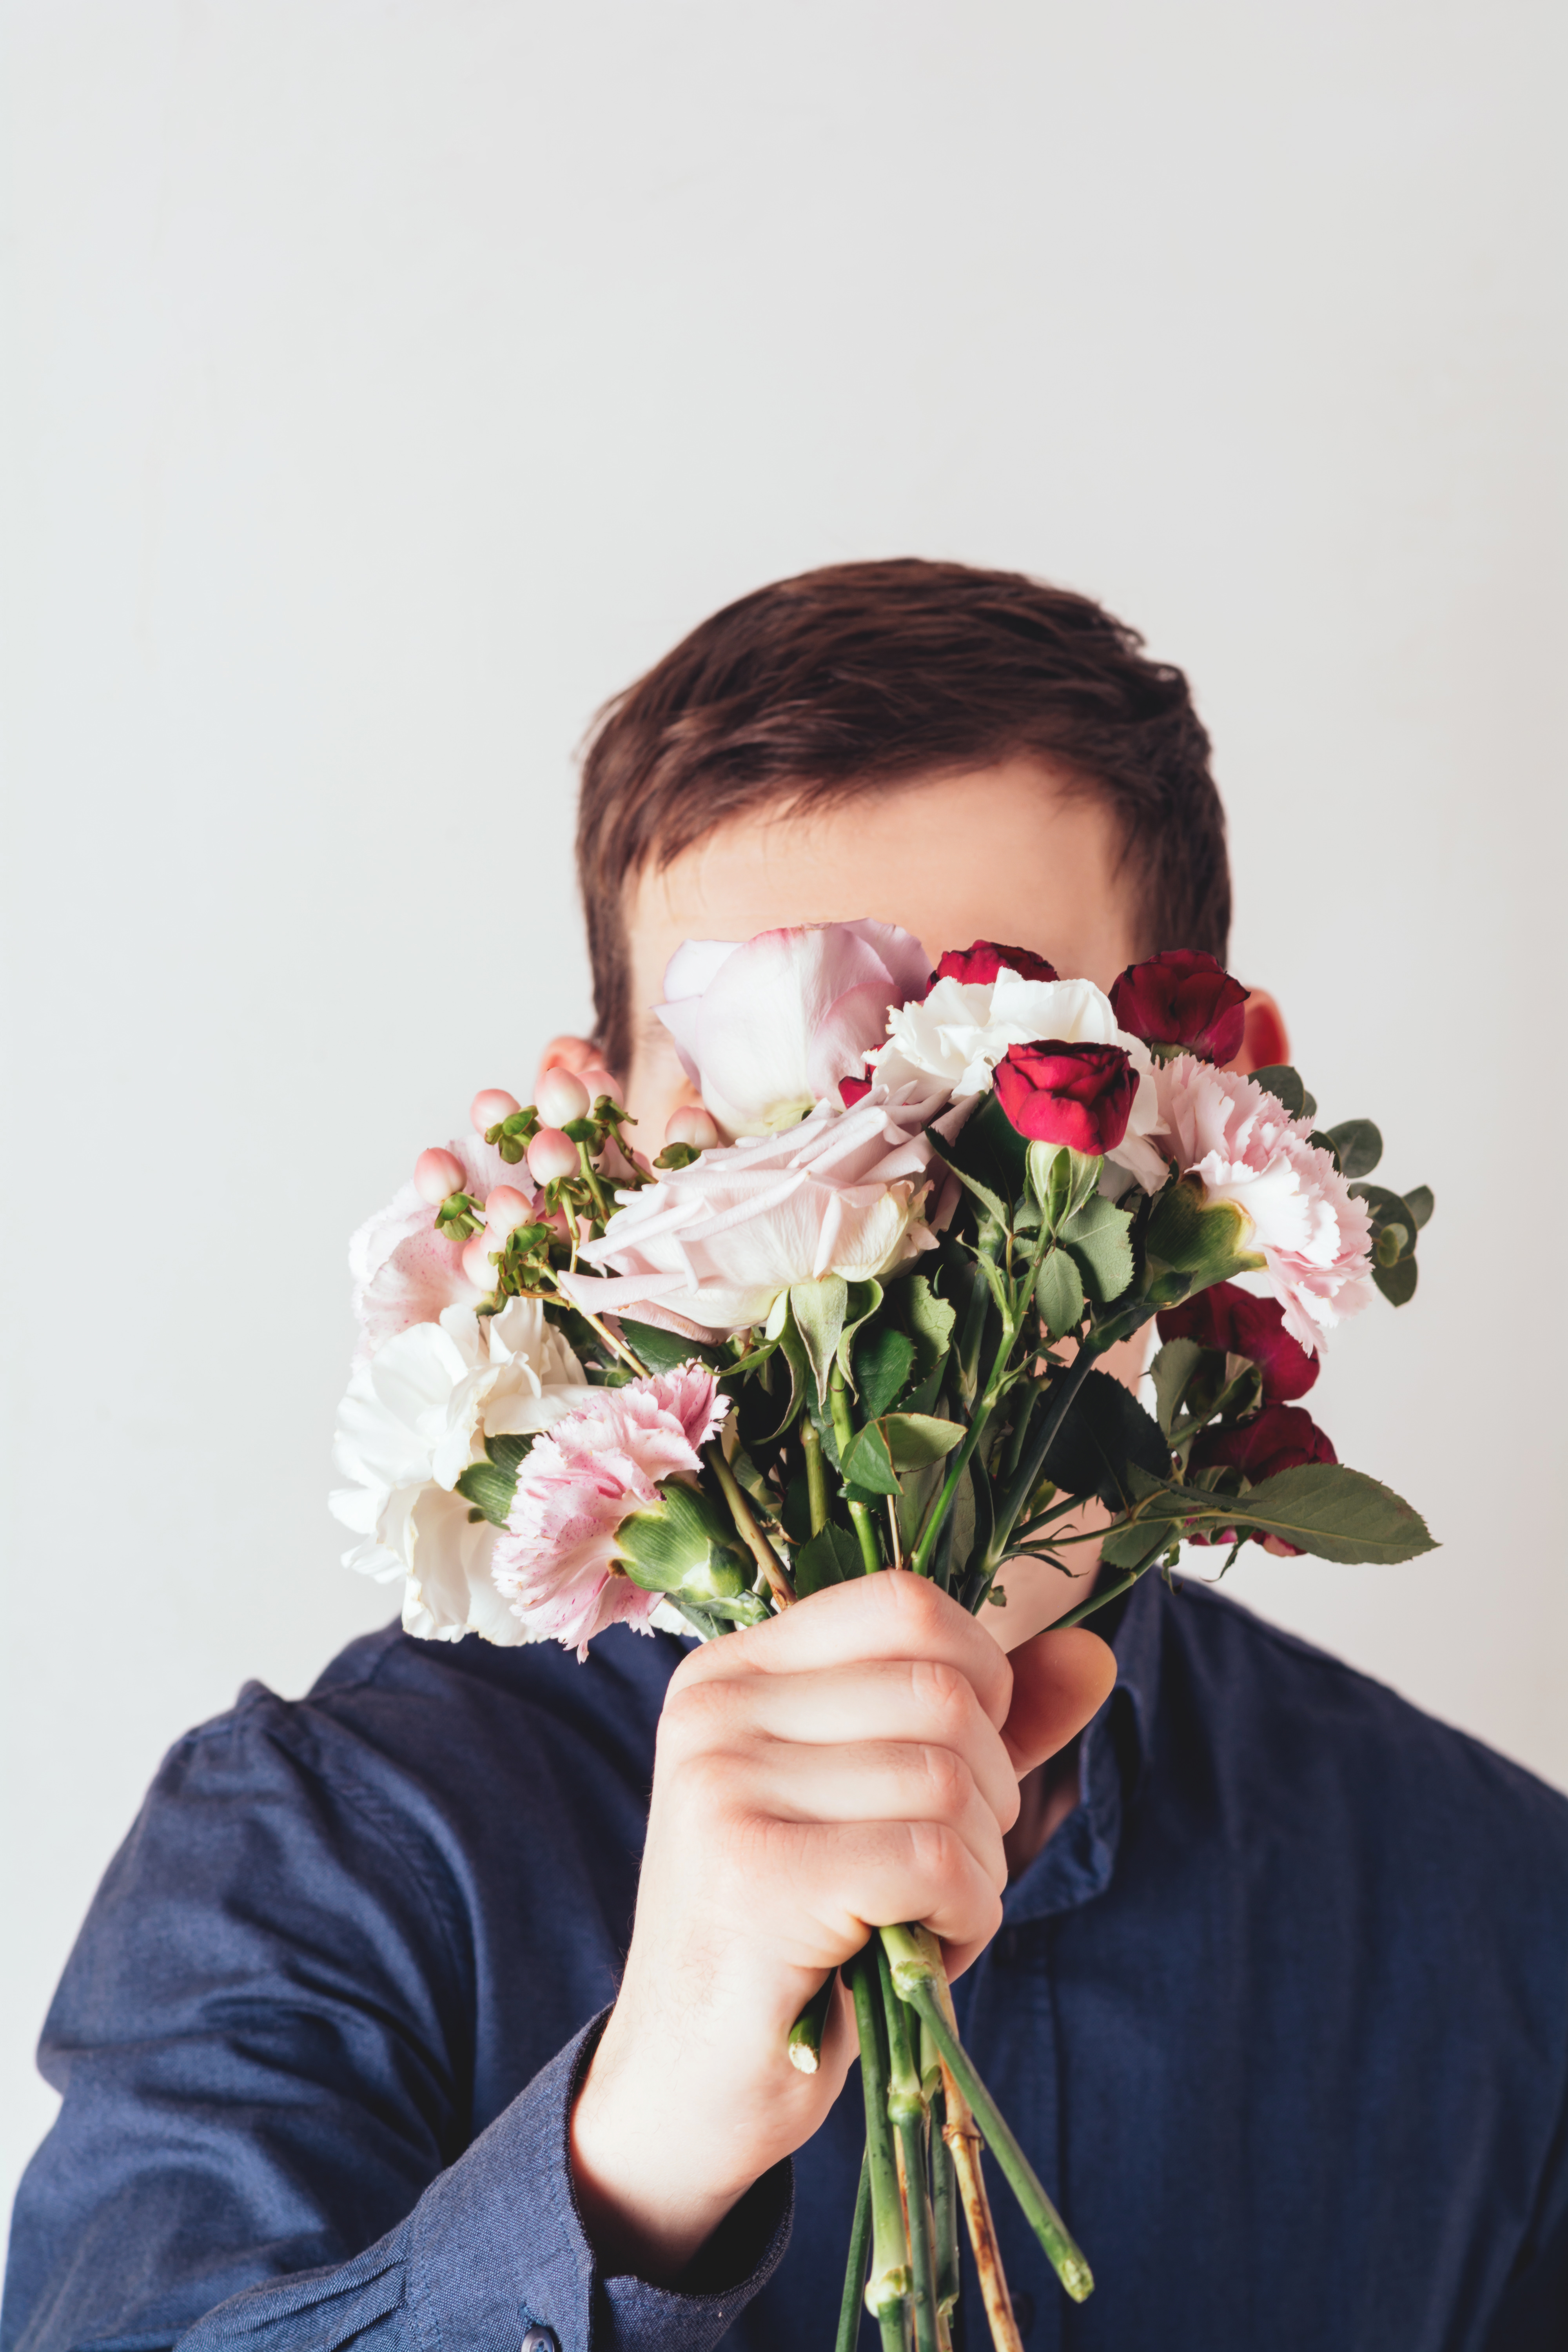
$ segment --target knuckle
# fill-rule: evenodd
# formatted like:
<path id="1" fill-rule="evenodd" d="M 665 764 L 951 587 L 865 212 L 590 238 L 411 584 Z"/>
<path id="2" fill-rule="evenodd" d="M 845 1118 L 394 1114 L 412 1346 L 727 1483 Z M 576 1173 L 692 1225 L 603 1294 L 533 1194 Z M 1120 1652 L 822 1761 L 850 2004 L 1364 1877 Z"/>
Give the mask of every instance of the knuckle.
<path id="1" fill-rule="evenodd" d="M 916 1705 L 940 1732 L 954 1732 L 967 1720 L 973 1705 L 973 1692 L 965 1675 L 946 1661 L 919 1658 L 910 1662 L 910 1688 Z"/>
<path id="2" fill-rule="evenodd" d="M 968 1808 L 973 1782 L 967 1767 L 952 1748 L 930 1743 L 921 1749 L 921 1760 L 935 1818 L 940 1821 L 954 1821 Z"/>
<path id="3" fill-rule="evenodd" d="M 930 1640 L 937 1634 L 952 1604 L 928 1578 L 906 1574 L 890 1576 L 879 1580 L 887 1586 L 885 1604 L 892 1612 L 896 1621 L 911 1638 Z"/>

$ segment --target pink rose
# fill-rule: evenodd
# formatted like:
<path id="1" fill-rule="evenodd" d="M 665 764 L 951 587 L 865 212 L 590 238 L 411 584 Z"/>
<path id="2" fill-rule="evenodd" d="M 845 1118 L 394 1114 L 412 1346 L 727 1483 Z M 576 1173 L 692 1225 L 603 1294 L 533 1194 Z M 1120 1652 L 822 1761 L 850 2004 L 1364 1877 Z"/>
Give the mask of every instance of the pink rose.
<path id="1" fill-rule="evenodd" d="M 663 1310 L 683 1328 L 721 1337 L 765 1321 L 781 1291 L 831 1274 L 851 1280 L 886 1276 L 935 1243 L 923 1216 L 932 1151 L 921 1130 L 924 1106 L 878 1087 L 852 1109 L 838 1113 L 825 1104 L 781 1136 L 748 1138 L 731 1147 L 709 1150 L 686 1168 L 663 1173 L 657 1184 L 626 1195 L 603 1235 L 581 1253 L 586 1263 L 606 1269 L 606 1278 L 563 1276 L 561 1287 L 579 1304 L 601 1312 L 640 1314 L 651 1307 Z"/>
<path id="2" fill-rule="evenodd" d="M 363 1363 L 394 1336 L 417 1323 L 436 1322 L 447 1306 L 477 1307 L 488 1294 L 467 1278 L 462 1265 L 464 1244 L 437 1231 L 435 1209 L 410 1181 L 353 1234 L 349 1246 L 353 1312 L 361 1328 L 354 1363 Z M 499 1186 L 515 1187 L 518 1171 L 507 1167 L 497 1150 L 470 1133 L 447 1147 L 464 1172 L 464 1190 L 480 1201 Z"/>
<path id="3" fill-rule="evenodd" d="M 917 940 L 898 927 L 865 920 L 763 932 L 747 942 L 687 941 L 671 959 L 665 974 L 666 1001 L 655 1010 L 675 1041 L 687 1074 L 700 1087 L 708 1110 L 731 1137 L 770 1134 L 795 1124 L 817 1103 L 834 1097 L 839 1079 L 860 1072 L 867 1053 L 885 1042 L 888 1010 L 923 992 L 931 980 L 928 961 Z"/>
<path id="4" fill-rule="evenodd" d="M 1285 1328 L 1310 1354 L 1321 1350 L 1324 1332 L 1363 1307 L 1371 1298 L 1370 1215 L 1363 1202 L 1352 1198 L 1329 1151 L 1310 1143 L 1310 1120 L 1292 1120 L 1282 1104 L 1251 1080 L 1183 1054 L 1156 1070 L 1163 1143 L 1182 1171 L 1198 1176 L 1209 1199 L 1236 1202 L 1252 1226 L 1240 1245 L 1264 1255 L 1266 1273 L 1241 1276 L 1241 1287 L 1273 1294 L 1283 1308 Z"/>
<path id="5" fill-rule="evenodd" d="M 617 1531 L 631 1514 L 658 1507 L 660 1480 L 700 1470 L 700 1449 L 717 1433 L 729 1408 L 711 1372 L 693 1362 L 619 1387 L 589 1391 L 588 1402 L 537 1438 L 522 1464 L 507 1528 L 497 1538 L 490 1567 L 495 1584 L 525 1628 L 525 1639 L 555 1639 L 584 1657 L 593 1636 L 617 1621 L 647 1633 L 662 1597 L 617 1572 Z"/>

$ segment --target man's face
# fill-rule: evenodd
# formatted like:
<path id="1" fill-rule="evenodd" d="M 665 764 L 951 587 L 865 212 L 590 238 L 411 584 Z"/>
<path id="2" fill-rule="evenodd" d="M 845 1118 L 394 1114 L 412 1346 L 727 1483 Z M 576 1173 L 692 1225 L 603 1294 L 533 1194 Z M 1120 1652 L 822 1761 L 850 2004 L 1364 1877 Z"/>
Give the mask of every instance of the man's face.
<path id="1" fill-rule="evenodd" d="M 1088 976 L 1102 988 L 1140 954 L 1117 826 L 1100 800 L 1065 792 L 1043 762 L 1024 757 L 986 770 L 932 777 L 801 814 L 772 811 L 721 827 L 659 871 L 642 876 L 628 905 L 634 1021 L 632 1059 L 625 1079 L 639 1149 L 657 1153 L 672 1110 L 698 1098 L 653 1008 L 662 999 L 664 967 L 685 939 L 747 940 L 763 929 L 865 918 L 897 923 L 919 938 L 933 962 L 943 950 L 986 938 L 1035 950 L 1067 976 Z"/>

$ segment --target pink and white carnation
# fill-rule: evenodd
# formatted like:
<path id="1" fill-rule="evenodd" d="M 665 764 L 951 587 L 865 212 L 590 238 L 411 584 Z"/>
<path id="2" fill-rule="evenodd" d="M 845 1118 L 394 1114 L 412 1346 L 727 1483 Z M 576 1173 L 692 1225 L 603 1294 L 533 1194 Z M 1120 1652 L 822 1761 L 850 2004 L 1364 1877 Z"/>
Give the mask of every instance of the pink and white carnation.
<path id="1" fill-rule="evenodd" d="M 666 1001 L 656 1008 L 708 1110 L 730 1137 L 768 1135 L 795 1125 L 816 1104 L 833 1096 L 841 1078 L 860 1074 L 866 1055 L 883 1039 L 888 1009 L 923 991 L 930 980 L 930 961 L 917 939 L 897 926 L 861 920 L 765 931 L 747 942 L 687 941 L 671 959 L 665 974 Z"/>
<path id="2" fill-rule="evenodd" d="M 497 1594 L 489 1570 L 497 1531 L 489 1522 L 470 1523 L 467 1500 L 453 1489 L 469 1464 L 486 1459 L 486 1437 L 536 1433 L 575 1409 L 586 1391 L 586 1373 L 537 1299 L 515 1299 L 497 1315 L 482 1318 L 461 1304 L 398 1332 L 355 1370 L 339 1411 L 333 1463 L 349 1484 L 329 1498 L 333 1516 L 362 1538 L 343 1564 L 383 1581 L 404 1580 L 404 1630 L 423 1639 L 458 1640 L 472 1630 L 495 1642 L 514 1643 L 525 1638 Z"/>
<path id="3" fill-rule="evenodd" d="M 560 1286 L 578 1304 L 598 1312 L 628 1313 L 716 1339 L 766 1322 L 776 1299 L 791 1286 L 835 1275 L 850 1281 L 889 1276 L 936 1244 L 928 1216 L 933 1152 L 921 1129 L 930 1104 L 877 1086 L 848 1112 L 820 1103 L 805 1119 L 781 1135 L 747 1138 L 730 1147 L 709 1150 L 685 1169 L 662 1173 L 657 1185 L 616 1195 L 622 1203 L 602 1235 L 581 1252 L 584 1261 L 606 1270 L 603 1278 L 563 1274 Z"/>
<path id="4" fill-rule="evenodd" d="M 360 1329 L 355 1362 L 362 1363 L 398 1333 L 414 1326 L 436 1322 L 448 1306 L 474 1308 L 487 1296 L 464 1275 L 463 1244 L 437 1230 L 436 1211 L 410 1181 L 381 1209 L 358 1228 L 348 1245 L 353 1310 Z M 469 1133 L 447 1146 L 462 1169 L 466 1192 L 481 1202 L 497 1186 L 517 1187 L 521 1171 L 510 1165 L 479 1134 Z"/>
<path id="5" fill-rule="evenodd" d="M 1108 998 L 1089 979 L 1028 979 L 1004 966 L 992 981 L 965 982 L 952 977 L 938 978 L 924 999 L 895 1007 L 887 1017 L 888 1043 L 873 1056 L 876 1077 L 889 1087 L 938 1087 L 958 1103 L 992 1090 L 994 1068 L 1011 1046 L 1044 1042 L 1114 1045 L 1128 1053 L 1139 1082 L 1123 1139 L 1106 1158 L 1152 1193 L 1164 1182 L 1168 1168 L 1153 1139 L 1161 1120 L 1152 1058 L 1145 1045 L 1120 1028 Z"/>
<path id="6" fill-rule="evenodd" d="M 1252 1229 L 1246 1245 L 1264 1255 L 1266 1270 L 1236 1277 L 1246 1288 L 1279 1298 L 1289 1333 L 1310 1353 L 1320 1352 L 1324 1333 L 1367 1305 L 1373 1295 L 1370 1255 L 1371 1217 L 1365 1203 L 1352 1197 L 1329 1150 L 1310 1144 L 1311 1120 L 1291 1118 L 1282 1103 L 1249 1078 L 1183 1054 L 1157 1072 L 1162 1141 L 1183 1171 L 1199 1176 L 1209 1199 L 1234 1202 L 1247 1214 Z"/>
<path id="7" fill-rule="evenodd" d="M 617 1530 L 628 1515 L 658 1505 L 659 1481 L 700 1471 L 700 1448 L 719 1432 L 729 1406 L 711 1372 L 697 1363 L 687 1363 L 614 1389 L 591 1389 L 583 1403 L 535 1443 L 521 1468 L 508 1526 L 497 1538 L 491 1566 L 494 1585 L 522 1630 L 513 1640 L 558 1640 L 585 1659 L 592 1638 L 617 1621 L 647 1633 L 662 1604 L 659 1593 L 644 1590 L 618 1570 Z"/>

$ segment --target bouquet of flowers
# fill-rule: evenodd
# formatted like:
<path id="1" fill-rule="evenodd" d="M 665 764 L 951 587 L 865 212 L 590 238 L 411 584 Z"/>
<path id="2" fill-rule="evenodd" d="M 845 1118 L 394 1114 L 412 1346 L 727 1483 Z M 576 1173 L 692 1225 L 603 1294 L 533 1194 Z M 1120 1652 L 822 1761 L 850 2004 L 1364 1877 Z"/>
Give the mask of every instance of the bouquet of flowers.
<path id="1" fill-rule="evenodd" d="M 1382 1140 L 1364 1118 L 1324 1129 L 1294 1068 L 1234 1074 L 1247 992 L 1206 953 L 1174 950 L 1128 969 L 1107 995 L 1024 950 L 984 941 L 929 962 L 910 933 L 865 920 L 685 945 L 668 965 L 661 1014 L 702 1103 L 677 1113 L 656 1157 L 639 1151 L 608 1074 L 549 1072 L 531 1107 L 497 1089 L 476 1098 L 471 1135 L 420 1156 L 413 1180 L 351 1244 L 363 1349 L 339 1418 L 337 1515 L 363 1538 L 347 1563 L 404 1585 L 405 1629 L 425 1638 L 588 1643 L 615 1622 L 715 1639 L 847 1579 L 895 1568 L 932 1579 L 971 1612 L 1005 1601 L 997 1573 L 1020 1556 L 1080 1578 L 1085 1594 L 1058 1622 L 1079 1623 L 1190 1545 L 1271 1547 L 1342 1561 L 1404 1560 L 1433 1540 L 1409 1504 L 1344 1465 L 1304 1406 L 1328 1335 L 1373 1297 L 1408 1302 L 1432 1194 L 1370 1183 Z M 961 2044 L 936 1939 L 914 1922 L 881 1927 L 846 1969 L 858 2028 L 868 2137 L 838 2341 L 853 2345 L 863 2296 L 887 2351 L 943 2352 L 958 2286 L 962 2212 L 997 2347 L 1017 2346 L 979 2157 L 987 2146 L 1072 2298 L 1090 2293 L 1090 2271 Z M 1101 1360 L 1152 1321 L 1159 1334 L 1144 1404 Z M 787 2059 L 815 2071 L 831 1979 L 792 2031 Z M 1096 1546 L 1099 1579 L 1074 1563 Z"/>

